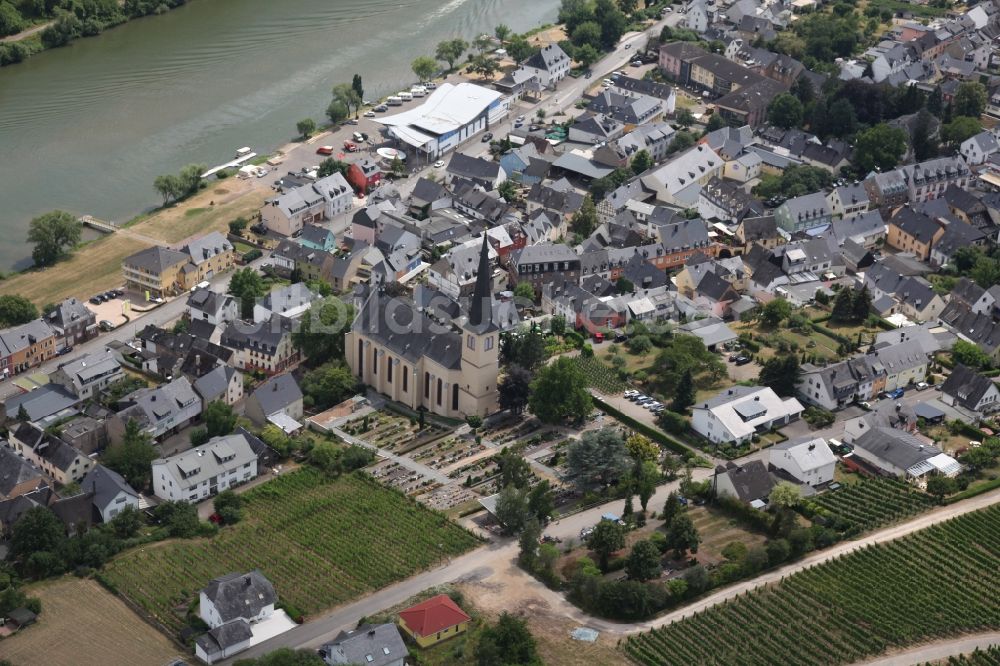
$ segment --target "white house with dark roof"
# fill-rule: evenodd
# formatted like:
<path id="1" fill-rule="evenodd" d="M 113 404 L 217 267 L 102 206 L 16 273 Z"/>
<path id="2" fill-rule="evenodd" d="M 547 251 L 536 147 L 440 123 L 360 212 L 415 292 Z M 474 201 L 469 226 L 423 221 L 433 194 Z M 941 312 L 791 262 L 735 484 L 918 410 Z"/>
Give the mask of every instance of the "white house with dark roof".
<path id="1" fill-rule="evenodd" d="M 991 155 L 1000 151 L 1000 147 L 994 134 L 990 130 L 985 130 L 967 139 L 960 144 L 959 152 L 965 159 L 968 164 L 973 166 L 985 163 Z"/>
<path id="2" fill-rule="evenodd" d="M 80 484 L 81 490 L 86 493 L 92 492 L 94 508 L 100 516 L 102 522 L 107 523 L 111 521 L 127 507 L 139 511 L 139 494 L 118 474 L 102 465 L 97 465 L 88 471 Z"/>
<path id="3" fill-rule="evenodd" d="M 61 386 L 80 399 L 89 399 L 112 383 L 121 379 L 124 375 L 120 364 L 111 351 L 105 349 L 100 351 L 84 355 L 61 364 L 58 368 L 49 375 L 50 381 Z"/>
<path id="4" fill-rule="evenodd" d="M 696 145 L 677 156 L 659 168 L 648 173 L 641 178 L 644 187 L 654 192 L 657 199 L 664 203 L 689 207 L 696 203 L 702 186 L 712 178 L 720 175 L 724 166 L 724 160 L 707 145 Z"/>
<path id="5" fill-rule="evenodd" d="M 210 289 L 201 287 L 195 289 L 187 298 L 187 313 L 192 321 L 204 321 L 214 326 L 220 325 L 235 320 L 238 313 L 236 299 L 231 294 L 217 292 Z"/>
<path id="6" fill-rule="evenodd" d="M 855 183 L 834 188 L 827 196 L 831 213 L 834 218 L 851 219 L 867 211 L 871 204 L 869 196 L 862 183 Z"/>
<path id="7" fill-rule="evenodd" d="M 947 404 L 960 407 L 980 417 L 994 412 L 1000 409 L 1000 391 L 994 381 L 961 364 L 957 364 L 950 375 L 941 386 L 941 401 Z"/>
<path id="8" fill-rule="evenodd" d="M 905 478 L 919 478 L 929 473 L 939 473 L 950 477 L 958 474 L 963 468 L 956 460 L 931 443 L 913 434 L 899 429 L 887 427 L 873 427 L 854 440 L 854 455 L 881 470 L 884 474 Z"/>
<path id="9" fill-rule="evenodd" d="M 214 579 L 199 592 L 199 616 L 209 628 L 208 632 L 198 637 L 195 642 L 196 656 L 205 663 L 211 664 L 236 654 L 258 643 L 295 627 L 284 611 L 275 609 L 278 597 L 273 585 L 260 571 L 255 569 L 247 573 L 229 573 Z"/>
<path id="10" fill-rule="evenodd" d="M 784 425 L 799 418 L 803 410 L 802 405 L 794 398 L 781 398 L 769 387 L 750 386 L 734 386 L 703 402 L 696 403 L 692 408 L 692 428 L 711 442 L 739 444 L 749 441 L 754 434 L 759 434 Z"/>
<path id="11" fill-rule="evenodd" d="M 789 440 L 775 445 L 768 450 L 768 459 L 769 465 L 785 472 L 800 483 L 815 487 L 833 481 L 836 462 L 836 458 L 824 439 L 819 437 L 806 436 Z"/>
<path id="12" fill-rule="evenodd" d="M 331 641 L 323 645 L 319 652 L 325 663 L 331 666 L 349 665 L 368 666 L 404 666 L 409 653 L 396 625 L 389 623 L 376 625 L 364 624 L 355 629 L 342 631 Z"/>
<path id="13" fill-rule="evenodd" d="M 264 426 L 270 423 L 278 426 L 287 433 L 300 429 L 303 415 L 303 395 L 293 376 L 289 374 L 281 374 L 270 378 L 253 392 L 247 400 L 245 406 L 246 416 L 259 426 Z"/>
<path id="14" fill-rule="evenodd" d="M 202 403 L 188 379 L 183 376 L 160 386 L 140 389 L 124 397 L 119 403 L 119 411 L 109 419 L 109 433 L 113 441 L 120 441 L 129 420 L 136 420 L 143 431 L 156 440 L 183 428 L 200 415 L 202 410 Z"/>
<path id="15" fill-rule="evenodd" d="M 35 425 L 27 422 L 22 422 L 9 432 L 9 440 L 12 447 L 17 453 L 36 466 L 57 482 L 64 485 L 82 480 L 85 475 L 95 462 L 70 445 Z"/>
<path id="16" fill-rule="evenodd" d="M 261 209 L 261 220 L 268 229 L 283 236 L 294 236 L 301 232 L 305 224 L 312 224 L 331 219 L 350 210 L 353 205 L 353 190 L 342 174 L 336 172 L 312 183 L 300 186 L 266 201 Z"/>
<path id="17" fill-rule="evenodd" d="M 572 62 L 566 53 L 556 44 L 549 44 L 541 49 L 522 64 L 520 69 L 533 75 L 541 85 L 548 88 L 553 87 L 569 74 Z"/>
<path id="18" fill-rule="evenodd" d="M 211 402 L 218 400 L 230 406 L 234 405 L 244 397 L 243 376 L 239 371 L 228 365 L 219 365 L 194 380 L 193 387 L 202 400 L 203 409 Z"/>
<path id="19" fill-rule="evenodd" d="M 764 508 L 770 493 L 774 486 L 774 480 L 761 460 L 752 460 L 742 465 L 730 461 L 725 466 L 717 465 L 713 479 L 713 490 L 717 497 L 732 497 L 757 508 Z"/>
<path id="20" fill-rule="evenodd" d="M 823 192 L 816 192 L 784 201 L 773 213 L 778 226 L 790 233 L 798 231 L 803 231 L 827 225 L 832 221 L 832 212 L 827 198 Z"/>
<path id="21" fill-rule="evenodd" d="M 262 323 L 267 321 L 275 315 L 292 319 L 296 319 L 307 313 L 313 302 L 319 298 L 318 294 L 312 292 L 305 283 L 299 282 L 275 289 L 259 300 L 254 306 L 253 320 L 257 323 Z"/>
<path id="22" fill-rule="evenodd" d="M 257 477 L 257 456 L 244 435 L 233 434 L 213 438 L 204 444 L 173 456 L 152 461 L 152 471 L 154 495 L 163 501 L 183 501 L 196 502 L 214 495 L 221 491 Z"/>

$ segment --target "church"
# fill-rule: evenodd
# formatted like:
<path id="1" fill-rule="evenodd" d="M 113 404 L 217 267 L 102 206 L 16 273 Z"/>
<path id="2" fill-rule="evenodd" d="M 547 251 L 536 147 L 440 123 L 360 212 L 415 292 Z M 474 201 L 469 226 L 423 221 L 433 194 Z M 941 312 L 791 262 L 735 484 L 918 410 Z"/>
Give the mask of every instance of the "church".
<path id="1" fill-rule="evenodd" d="M 359 307 L 357 316 L 346 334 L 345 351 L 349 367 L 358 380 L 389 398 L 415 410 L 421 407 L 437 415 L 452 418 L 464 418 L 471 415 L 484 416 L 498 410 L 499 339 L 501 328 L 495 321 L 497 310 L 494 306 L 488 241 L 484 233 L 475 286 L 466 321 L 459 326 L 443 309 L 418 305 L 406 296 L 388 296 L 383 285 L 376 287 Z"/>

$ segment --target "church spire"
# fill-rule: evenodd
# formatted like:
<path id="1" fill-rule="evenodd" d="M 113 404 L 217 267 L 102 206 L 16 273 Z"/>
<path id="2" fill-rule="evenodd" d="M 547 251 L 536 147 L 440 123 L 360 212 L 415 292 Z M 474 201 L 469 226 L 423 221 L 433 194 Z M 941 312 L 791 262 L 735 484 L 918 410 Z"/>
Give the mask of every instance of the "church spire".
<path id="1" fill-rule="evenodd" d="M 478 272 L 470 309 L 468 321 L 469 326 L 475 328 L 484 328 L 492 321 L 492 271 L 490 270 L 488 237 L 484 230 L 483 237 L 483 242 L 480 254 Z"/>

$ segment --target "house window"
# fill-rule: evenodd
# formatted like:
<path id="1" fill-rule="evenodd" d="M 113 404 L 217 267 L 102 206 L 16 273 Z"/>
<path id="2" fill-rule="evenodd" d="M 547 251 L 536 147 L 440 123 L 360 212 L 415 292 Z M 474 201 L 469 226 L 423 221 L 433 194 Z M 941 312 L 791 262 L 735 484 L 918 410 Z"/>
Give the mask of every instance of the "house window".
<path id="1" fill-rule="evenodd" d="M 484 346 L 484 350 L 488 351 L 492 349 L 493 347 L 493 338 L 490 336 L 485 339 Z"/>
<path id="2" fill-rule="evenodd" d="M 401 370 L 402 374 L 403 384 L 402 390 L 405 392 L 408 391 L 408 371 L 404 365 Z"/>
<path id="3" fill-rule="evenodd" d="M 443 386 L 443 382 L 441 378 L 437 378 L 437 404 L 440 406 L 442 403 Z"/>
<path id="4" fill-rule="evenodd" d="M 393 364 L 391 359 L 387 359 L 386 368 L 386 372 L 387 382 L 390 383 L 392 382 L 392 370 Z"/>
<path id="5" fill-rule="evenodd" d="M 459 388 L 457 383 L 452 385 L 452 410 L 457 410 L 458 408 L 459 392 Z"/>
<path id="6" fill-rule="evenodd" d="M 429 399 L 430 385 L 430 377 L 429 372 L 425 372 L 424 393 L 425 393 L 424 397 Z"/>
<path id="7" fill-rule="evenodd" d="M 472 334 L 468 334 L 470 335 L 467 335 L 467 347 L 471 350 L 475 350 L 475 338 Z"/>
<path id="8" fill-rule="evenodd" d="M 372 355 L 372 374 L 377 377 L 377 365 L 378 353 L 377 349 L 373 348 Z"/>

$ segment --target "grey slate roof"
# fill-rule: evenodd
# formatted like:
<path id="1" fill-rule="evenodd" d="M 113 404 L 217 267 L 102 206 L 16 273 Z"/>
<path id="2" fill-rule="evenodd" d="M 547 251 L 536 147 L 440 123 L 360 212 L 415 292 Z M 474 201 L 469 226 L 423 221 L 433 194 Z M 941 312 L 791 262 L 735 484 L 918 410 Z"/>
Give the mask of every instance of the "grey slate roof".
<path id="1" fill-rule="evenodd" d="M 69 470 L 75 460 L 82 455 L 77 449 L 30 423 L 21 422 L 13 431 L 13 435 L 21 442 L 33 450 L 37 456 L 46 460 L 54 467 L 64 472 Z"/>
<path id="2" fill-rule="evenodd" d="M 16 416 L 21 406 L 23 405 L 30 421 L 37 421 L 53 415 L 70 408 L 80 403 L 79 399 L 64 388 L 51 383 L 27 393 L 18 394 L 7 399 L 4 404 L 6 414 L 11 417 Z"/>
<path id="3" fill-rule="evenodd" d="M 461 368 L 461 336 L 445 326 L 436 322 L 419 310 L 411 300 L 401 297 L 393 298 L 387 303 L 373 296 L 364 305 L 353 323 L 353 329 L 362 332 L 403 358 L 416 363 L 424 354 L 447 368 L 456 369 Z"/>
<path id="4" fill-rule="evenodd" d="M 234 375 L 237 371 L 230 366 L 218 365 L 210 371 L 202 375 L 195 380 L 193 385 L 195 390 L 202 399 L 206 403 L 224 396 L 228 388 L 229 383 Z"/>
<path id="5" fill-rule="evenodd" d="M 957 403 L 966 408 L 974 411 L 979 402 L 993 384 L 992 380 L 959 363 L 953 370 L 951 374 L 941 386 L 942 393 L 954 397 Z"/>
<path id="6" fill-rule="evenodd" d="M 252 397 L 258 401 L 265 416 L 281 411 L 297 401 L 302 399 L 303 395 L 292 374 L 280 374 L 272 377 L 253 392 Z"/>
<path id="7" fill-rule="evenodd" d="M 354 630 L 340 632 L 331 642 L 323 645 L 320 652 L 329 664 L 356 664 L 362 666 L 384 666 L 398 662 L 409 655 L 397 628 L 394 624 L 381 624 L 377 625 L 365 624 Z"/>
<path id="8" fill-rule="evenodd" d="M 253 617 L 259 614 L 262 609 L 277 602 L 278 597 L 272 584 L 260 571 L 255 569 L 247 573 L 229 573 L 212 580 L 202 591 L 213 604 L 224 622 L 229 622 L 234 619 Z"/>
<path id="9" fill-rule="evenodd" d="M 893 465 L 898 468 L 905 470 L 917 464 L 925 461 L 941 453 L 937 447 L 923 442 L 910 433 L 895 428 L 885 427 L 876 427 L 867 431 L 855 440 L 854 445 Z"/>
<path id="10" fill-rule="evenodd" d="M 209 656 L 221 653 L 228 648 L 249 640 L 253 636 L 250 624 L 243 620 L 235 620 L 223 624 L 198 637 L 195 642 Z"/>
<path id="11" fill-rule="evenodd" d="M 117 496 L 121 491 L 138 499 L 138 493 L 117 473 L 102 465 L 99 464 L 89 470 L 80 485 L 83 492 L 90 492 L 94 493 L 93 503 L 102 512 Z"/>
<path id="12" fill-rule="evenodd" d="M 128 266 L 143 269 L 155 275 L 159 275 L 164 270 L 179 263 L 184 263 L 189 259 L 189 255 L 182 252 L 158 246 L 153 246 L 140 251 L 126 258 L 123 263 Z"/>
<path id="13" fill-rule="evenodd" d="M 16 486 L 33 479 L 37 479 L 39 485 L 44 484 L 41 472 L 31 463 L 20 456 L 4 441 L 0 446 L 0 497 L 6 497 Z"/>
<path id="14" fill-rule="evenodd" d="M 734 487 L 740 500 L 747 503 L 757 500 L 766 500 L 774 484 L 763 462 L 759 460 L 753 460 L 741 466 L 730 463 L 724 468 L 717 468 L 717 473 L 723 473 L 728 476 Z"/>

